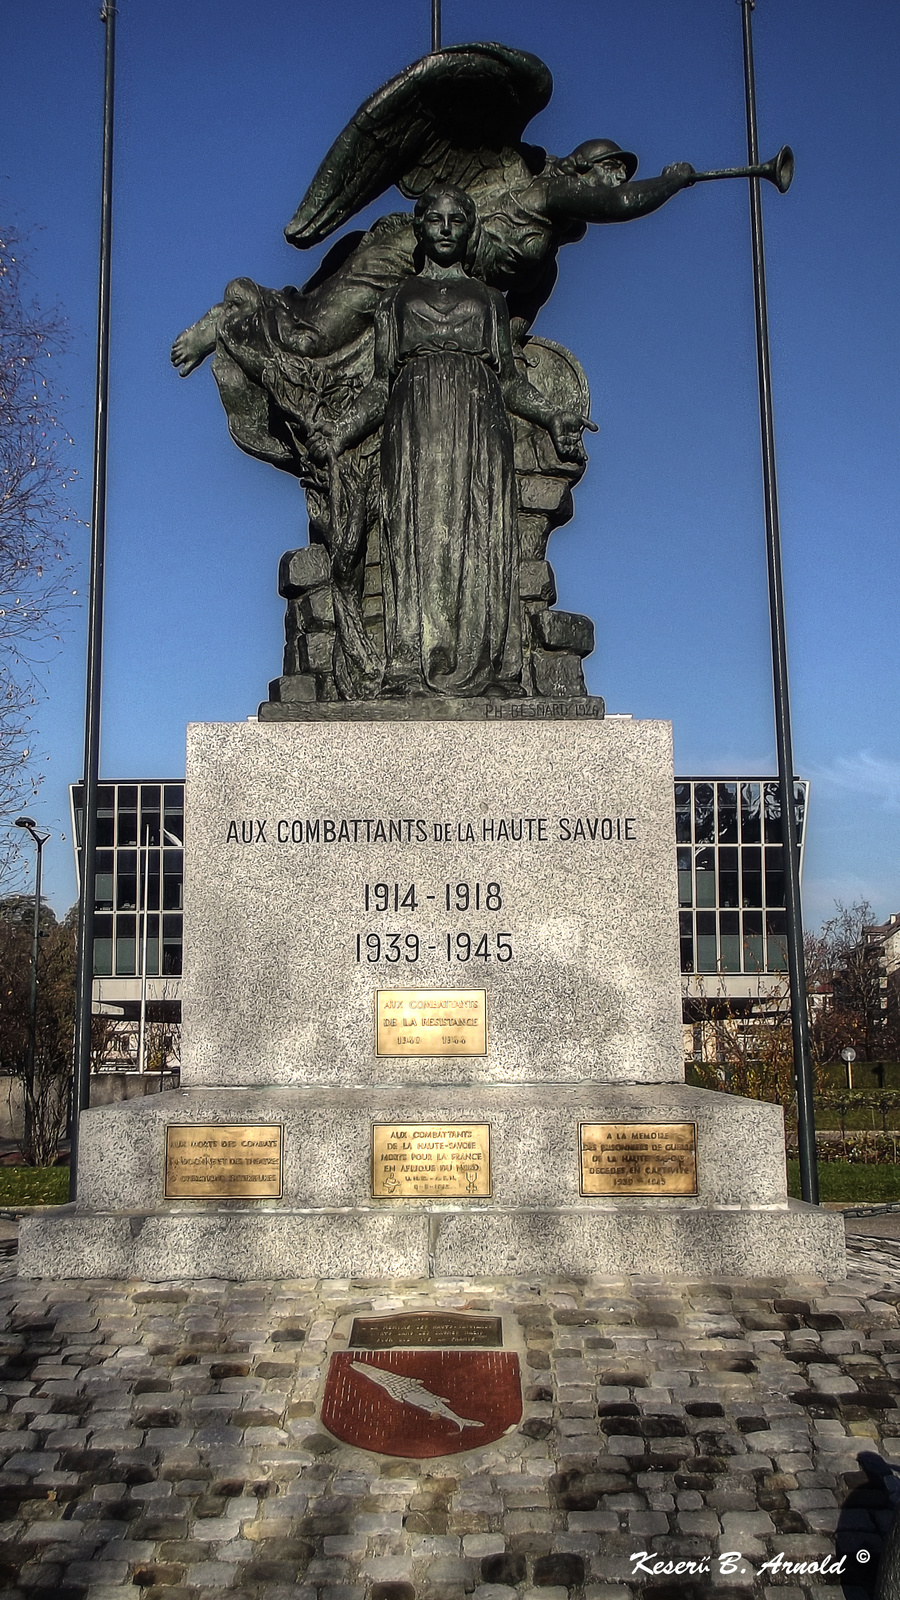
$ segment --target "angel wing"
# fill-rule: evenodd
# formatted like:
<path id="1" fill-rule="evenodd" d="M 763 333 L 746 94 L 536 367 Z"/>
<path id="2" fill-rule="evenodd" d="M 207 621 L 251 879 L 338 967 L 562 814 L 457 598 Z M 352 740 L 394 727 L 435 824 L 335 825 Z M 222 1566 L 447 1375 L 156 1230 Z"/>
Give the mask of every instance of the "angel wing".
<path id="1" fill-rule="evenodd" d="M 515 167 L 520 172 L 539 170 L 545 152 L 520 143 L 525 125 L 548 103 L 553 89 L 550 71 L 535 55 L 492 43 L 448 47 L 422 58 L 389 81 L 363 104 L 325 156 L 285 233 L 287 241 L 302 249 L 317 244 L 394 183 L 410 198 L 417 195 L 438 179 L 474 191 Z"/>

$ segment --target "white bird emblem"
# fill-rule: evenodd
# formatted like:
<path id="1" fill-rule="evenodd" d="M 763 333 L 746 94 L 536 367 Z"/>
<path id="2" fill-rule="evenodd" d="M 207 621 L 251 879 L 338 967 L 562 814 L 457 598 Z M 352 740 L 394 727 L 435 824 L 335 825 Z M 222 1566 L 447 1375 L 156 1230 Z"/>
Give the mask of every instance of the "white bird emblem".
<path id="1" fill-rule="evenodd" d="M 458 1416 L 441 1397 L 428 1390 L 424 1384 L 417 1379 L 360 1362 L 351 1362 L 351 1369 L 382 1387 L 399 1404 L 408 1405 L 436 1416 L 442 1416 L 455 1423 L 460 1431 L 467 1427 L 484 1427 L 484 1422 Z"/>

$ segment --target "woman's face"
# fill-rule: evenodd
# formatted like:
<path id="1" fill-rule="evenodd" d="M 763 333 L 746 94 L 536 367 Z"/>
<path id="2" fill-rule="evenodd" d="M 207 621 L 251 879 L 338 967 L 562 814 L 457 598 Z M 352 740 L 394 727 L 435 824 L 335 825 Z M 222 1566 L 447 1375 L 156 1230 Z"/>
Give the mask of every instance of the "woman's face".
<path id="1" fill-rule="evenodd" d="M 417 232 L 426 254 L 441 264 L 450 265 L 462 260 L 465 254 L 471 230 L 469 219 L 456 198 L 450 194 L 438 194 L 428 205 L 427 209 L 418 219 Z"/>

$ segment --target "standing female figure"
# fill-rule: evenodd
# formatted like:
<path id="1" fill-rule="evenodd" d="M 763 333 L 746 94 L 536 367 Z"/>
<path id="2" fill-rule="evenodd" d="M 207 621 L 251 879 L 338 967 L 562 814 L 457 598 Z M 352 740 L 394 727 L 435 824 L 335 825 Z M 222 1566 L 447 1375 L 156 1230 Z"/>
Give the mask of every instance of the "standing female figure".
<path id="1" fill-rule="evenodd" d="M 309 453 L 321 460 L 332 459 L 381 424 L 381 525 L 386 657 L 382 693 L 391 695 L 498 696 L 521 694 L 522 647 L 518 581 L 516 481 L 509 411 L 548 429 L 560 458 L 582 459 L 581 429 L 592 424 L 574 413 L 556 411 L 516 370 L 511 349 L 508 312 L 502 294 L 468 275 L 465 263 L 476 227 L 475 205 L 463 191 L 445 185 L 421 195 L 414 212 L 415 231 L 424 259 L 420 270 L 387 295 L 375 315 L 375 375 L 345 419 L 310 436 Z"/>

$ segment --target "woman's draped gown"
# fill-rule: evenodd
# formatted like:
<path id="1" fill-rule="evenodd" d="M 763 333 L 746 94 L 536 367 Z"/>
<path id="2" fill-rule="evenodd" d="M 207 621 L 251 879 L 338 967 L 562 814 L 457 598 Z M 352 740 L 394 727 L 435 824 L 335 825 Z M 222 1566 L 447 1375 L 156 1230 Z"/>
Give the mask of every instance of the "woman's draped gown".
<path id="1" fill-rule="evenodd" d="M 435 305 L 434 281 L 414 278 L 401 285 L 379 312 L 377 337 L 386 343 L 390 395 L 384 420 L 381 455 L 382 555 L 386 642 L 385 691 L 465 696 L 521 692 L 522 661 L 513 440 L 499 380 L 498 318 L 505 313 L 499 293 L 470 278 L 455 280 L 446 310 Z"/>

